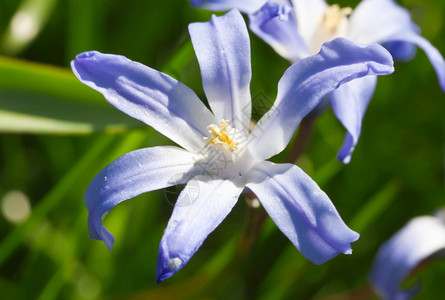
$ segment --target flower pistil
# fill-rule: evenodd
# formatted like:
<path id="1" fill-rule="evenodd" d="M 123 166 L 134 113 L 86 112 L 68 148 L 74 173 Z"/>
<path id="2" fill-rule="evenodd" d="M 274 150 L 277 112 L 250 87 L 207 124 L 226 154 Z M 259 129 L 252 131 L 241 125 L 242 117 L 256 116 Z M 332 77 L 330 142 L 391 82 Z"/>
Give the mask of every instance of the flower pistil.
<path id="1" fill-rule="evenodd" d="M 317 53 L 320 49 L 322 44 L 327 41 L 331 40 L 338 37 L 342 37 L 346 36 L 349 21 L 348 16 L 353 12 L 352 8 L 348 7 L 340 8 L 339 4 L 333 4 L 335 5 L 327 6 L 324 12 L 323 17 L 319 20 L 317 28 L 315 33 L 310 44 L 310 52 L 313 54 Z"/>
<path id="2" fill-rule="evenodd" d="M 335 5 L 328 6 L 325 11 L 323 18 L 321 22 L 321 25 L 331 33 L 334 34 L 337 32 L 339 26 L 343 19 L 344 19 L 349 16 L 352 12 L 353 11 L 351 7 L 339 8 L 341 7 L 337 4 L 333 4 Z"/>
<path id="3" fill-rule="evenodd" d="M 229 137 L 228 133 L 231 129 L 231 128 L 228 123 L 224 120 L 222 120 L 220 124 L 220 126 L 213 124 L 212 124 L 207 127 L 208 131 L 212 136 L 213 137 L 204 137 L 204 140 L 208 141 L 206 146 L 207 146 L 211 144 L 213 145 L 222 144 L 226 144 L 232 152 L 238 149 L 237 144 L 238 146 L 238 142 L 233 140 Z"/>

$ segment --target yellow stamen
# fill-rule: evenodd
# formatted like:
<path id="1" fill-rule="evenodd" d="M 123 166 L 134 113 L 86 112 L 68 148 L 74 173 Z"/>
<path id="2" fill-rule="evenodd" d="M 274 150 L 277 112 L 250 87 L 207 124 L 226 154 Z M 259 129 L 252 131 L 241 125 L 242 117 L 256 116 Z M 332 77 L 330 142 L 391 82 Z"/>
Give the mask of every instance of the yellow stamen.
<path id="1" fill-rule="evenodd" d="M 230 131 L 231 128 L 225 120 L 222 120 L 220 126 L 218 127 L 217 125 L 213 124 L 209 125 L 207 128 L 212 137 L 204 137 L 204 140 L 208 141 L 206 146 L 207 146 L 211 144 L 215 145 L 218 144 L 226 144 L 232 152 L 238 149 L 237 147 L 238 143 L 234 141 L 227 135 L 227 131 Z"/>
<path id="2" fill-rule="evenodd" d="M 343 18 L 348 16 L 352 13 L 353 9 L 349 7 L 341 8 L 337 3 L 326 8 L 325 13 L 322 20 L 322 23 L 329 32 L 333 34 L 336 32 L 338 27 L 340 23 Z"/>

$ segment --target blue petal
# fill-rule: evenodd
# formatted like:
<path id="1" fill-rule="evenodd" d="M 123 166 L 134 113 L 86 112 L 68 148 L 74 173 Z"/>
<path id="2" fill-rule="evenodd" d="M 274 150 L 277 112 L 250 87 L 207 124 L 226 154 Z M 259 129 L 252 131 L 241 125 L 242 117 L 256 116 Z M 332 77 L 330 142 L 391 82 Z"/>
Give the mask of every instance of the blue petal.
<path id="1" fill-rule="evenodd" d="M 399 32 L 410 31 L 418 32 L 418 28 L 411 20 L 410 14 L 408 10 L 400 6 L 393 0 L 370 0 L 366 1 L 361 1 L 354 10 L 352 15 L 350 17 L 350 23 L 348 36 L 350 39 L 360 43 L 379 43 L 386 39 L 387 37 L 394 36 Z"/>
<path id="2" fill-rule="evenodd" d="M 205 145 L 203 137 L 208 135 L 207 125 L 218 122 L 193 91 L 181 83 L 167 75 L 118 55 L 104 54 L 93 51 L 80 54 L 72 61 L 71 66 L 76 76 L 85 84 L 102 93 L 109 102 L 117 108 L 130 116 L 146 123 L 181 146 L 188 150 L 196 152 L 200 151 Z"/>
<path id="3" fill-rule="evenodd" d="M 251 132 L 251 141 L 248 146 L 252 155 L 259 159 L 266 159 L 282 151 L 288 143 L 301 120 L 315 107 L 319 104 L 323 96 L 337 88 L 341 85 L 351 80 L 369 75 L 385 75 L 393 72 L 393 61 L 391 55 L 382 47 L 378 45 L 358 45 L 342 38 L 338 38 L 323 45 L 320 53 L 306 58 L 299 61 L 286 70 L 278 85 L 278 94 L 274 104 L 270 111 L 263 116 Z"/>
<path id="4" fill-rule="evenodd" d="M 414 44 L 407 42 L 394 41 L 392 42 L 388 42 L 384 44 L 384 46 L 392 55 L 394 59 L 394 60 L 401 61 L 407 61 L 412 59 L 415 55 L 417 51 L 416 47 Z"/>
<path id="5" fill-rule="evenodd" d="M 251 13 L 255 11 L 260 8 L 262 4 L 263 4 L 268 0 L 190 0 L 192 6 L 197 6 L 205 8 L 209 10 L 218 11 L 222 11 L 234 9 L 234 8 L 246 13 Z"/>
<path id="6" fill-rule="evenodd" d="M 209 10 L 218 11 L 222 11 L 234 9 L 237 9 L 245 13 L 252 13 L 260 9 L 262 5 L 269 0 L 191 0 L 190 2 L 192 6 L 196 6 L 205 8 Z M 290 0 L 274 0 L 274 2 L 286 4 L 290 5 Z"/>
<path id="7" fill-rule="evenodd" d="M 365 43 L 375 43 L 386 44 L 392 42 L 402 42 L 416 45 L 425 51 L 437 74 L 441 88 L 445 91 L 445 62 L 442 56 L 436 48 L 418 34 L 419 30 L 416 24 L 412 22 L 408 11 L 391 0 L 375 0 L 373 1 L 363 1 L 358 5 L 350 19 L 350 25 L 351 31 L 349 37 L 356 42 Z M 400 47 L 395 55 L 400 57 Z M 407 58 L 406 53 L 402 53 L 402 58 Z"/>
<path id="8" fill-rule="evenodd" d="M 189 29 L 194 48 L 200 65 L 204 89 L 210 106 L 215 116 L 219 120 L 224 119 L 232 126 L 247 133 L 250 125 L 251 113 L 250 82 L 251 78 L 250 45 L 248 33 L 244 20 L 238 10 L 234 10 L 221 17 L 213 16 L 211 20 L 205 23 L 194 23 L 189 25 Z"/>
<path id="9" fill-rule="evenodd" d="M 196 157 L 191 153 L 178 147 L 166 146 L 147 148 L 138 150 L 125 154 L 114 161 L 97 174 L 88 187 L 85 196 L 85 202 L 89 213 L 88 220 L 88 224 L 90 232 L 90 238 L 102 240 L 106 243 L 107 247 L 111 249 L 114 242 L 114 238 L 105 228 L 102 224 L 103 218 L 109 211 L 119 203 L 142 193 L 178 184 L 182 184 L 197 174 L 201 173 L 199 167 L 195 165 Z"/>
<path id="10" fill-rule="evenodd" d="M 156 279 L 158 283 L 170 277 L 182 268 L 189 260 L 202 244 L 206 238 L 224 219 L 228 215 L 235 204 L 244 186 L 229 180 L 217 179 L 212 179 L 208 177 L 199 176 L 190 181 L 180 195 L 175 206 L 171 217 L 160 243 L 156 274 Z"/>
<path id="11" fill-rule="evenodd" d="M 404 42 L 408 42 L 416 45 L 422 49 L 425 53 L 429 59 L 432 65 L 435 70 L 438 77 L 440 86 L 443 91 L 445 91 L 445 61 L 443 57 L 437 49 L 433 46 L 432 46 L 430 42 L 414 32 L 410 31 L 404 31 L 406 32 L 401 32 L 394 36 L 382 42 L 395 41 Z"/>
<path id="12" fill-rule="evenodd" d="M 341 253 L 352 254 L 351 243 L 359 238 L 358 234 L 347 227 L 339 215 L 329 198 L 308 175 L 295 165 L 289 164 L 275 164 L 266 161 L 256 165 L 248 175 L 247 186 L 254 192 L 269 215 L 279 228 L 305 257 L 317 264 L 321 264 Z"/>
<path id="13" fill-rule="evenodd" d="M 445 250 L 445 226 L 442 220 L 438 218 L 429 216 L 421 216 L 413 219 L 398 232 L 386 242 L 382 245 L 377 254 L 370 275 L 370 280 L 372 285 L 382 298 L 387 299 L 408 299 L 414 296 L 418 291 L 420 287 L 418 284 L 411 288 L 406 290 L 399 290 L 402 283 L 415 267 L 432 255 L 441 250 Z"/>
<path id="14" fill-rule="evenodd" d="M 330 94 L 333 111 L 338 120 L 340 121 L 347 131 L 344 143 L 338 154 L 337 158 L 344 163 L 349 163 L 351 156 L 360 136 L 362 120 L 367 107 L 376 87 L 377 80 L 377 76 L 368 76 L 353 80 L 341 86 Z"/>
<path id="15" fill-rule="evenodd" d="M 292 62 L 294 62 L 304 57 L 308 56 L 309 52 L 308 48 L 305 42 L 298 32 L 296 18 L 292 7 L 286 5 L 282 5 L 272 2 L 267 2 L 260 10 L 250 15 L 250 29 L 272 47 L 279 54 Z"/>

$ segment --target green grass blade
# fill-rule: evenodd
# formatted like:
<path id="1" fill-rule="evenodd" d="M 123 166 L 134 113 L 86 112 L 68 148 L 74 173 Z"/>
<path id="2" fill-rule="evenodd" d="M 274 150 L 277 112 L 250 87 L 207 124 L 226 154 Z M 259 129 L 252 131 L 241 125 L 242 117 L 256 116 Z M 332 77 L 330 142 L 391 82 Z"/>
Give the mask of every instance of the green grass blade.
<path id="1" fill-rule="evenodd" d="M 357 212 L 352 220 L 348 223 L 351 228 L 359 233 L 362 232 L 368 228 L 370 224 L 372 224 L 392 202 L 396 197 L 401 187 L 398 181 L 394 180 L 391 180 L 384 186 L 373 196 L 369 199 L 363 207 Z"/>
<path id="2" fill-rule="evenodd" d="M 73 185 L 85 175 L 86 170 L 88 170 L 95 161 L 100 158 L 104 151 L 110 145 L 114 138 L 113 136 L 107 135 L 103 135 L 98 139 L 73 167 L 51 190 L 47 195 L 43 197 L 39 203 L 33 208 L 31 216 L 27 221 L 14 228 L 0 243 L 0 266 L 20 244 L 26 236 L 30 234 L 33 230 L 58 203 L 59 205 L 59 200 L 67 193 L 69 192 Z"/>
<path id="3" fill-rule="evenodd" d="M 13 59 L 0 58 L 0 109 L 0 132 L 55 134 L 86 134 L 99 131 L 114 132 L 136 127 L 144 125 L 143 124 L 121 113 L 108 104 L 101 95 L 78 81 L 70 70 L 39 64 L 29 63 Z"/>

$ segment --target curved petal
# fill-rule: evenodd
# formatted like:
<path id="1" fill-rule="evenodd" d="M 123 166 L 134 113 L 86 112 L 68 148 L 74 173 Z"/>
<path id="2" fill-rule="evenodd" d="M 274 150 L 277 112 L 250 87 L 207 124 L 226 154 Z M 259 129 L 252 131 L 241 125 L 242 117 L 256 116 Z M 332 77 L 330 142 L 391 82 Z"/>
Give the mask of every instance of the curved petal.
<path id="1" fill-rule="evenodd" d="M 286 146 L 300 122 L 313 108 L 319 104 L 323 96 L 337 88 L 341 85 L 351 80 L 369 75 L 385 75 L 393 72 L 393 63 L 391 55 L 382 47 L 378 45 L 358 45 L 342 38 L 338 38 L 324 44 L 318 54 L 308 57 L 299 61 L 286 70 L 278 85 L 278 94 L 274 104 L 270 111 L 263 116 L 251 132 L 251 141 L 248 146 L 251 154 L 258 159 L 266 159 L 282 151 Z"/>
<path id="2" fill-rule="evenodd" d="M 445 61 L 443 57 L 440 53 L 430 42 L 419 35 L 411 31 L 407 31 L 403 32 L 399 32 L 394 37 L 390 37 L 386 40 L 382 41 L 382 43 L 390 41 L 392 42 L 396 41 L 401 42 L 406 42 L 414 44 L 421 48 L 425 53 L 430 61 L 432 65 L 435 70 L 438 77 L 440 86 L 443 91 L 445 91 Z"/>
<path id="3" fill-rule="evenodd" d="M 264 3 L 269 0 L 191 0 L 190 2 L 192 6 L 196 6 L 205 8 L 209 10 L 218 11 L 224 11 L 233 9 L 237 9 L 245 13 L 252 13 L 260 8 Z"/>
<path id="4" fill-rule="evenodd" d="M 156 274 L 156 279 L 158 283 L 170 277 L 182 268 L 189 260 L 202 244 L 206 238 L 224 219 L 231 211 L 244 187 L 244 185 L 234 181 L 219 179 L 211 179 L 210 177 L 198 176 L 188 183 L 185 188 L 180 194 L 166 229 L 160 243 Z"/>
<path id="5" fill-rule="evenodd" d="M 184 183 L 194 176 L 201 173 L 199 167 L 195 165 L 196 159 L 195 155 L 178 147 L 166 146 L 147 148 L 133 151 L 122 156 L 115 160 L 96 175 L 89 185 L 85 194 L 85 202 L 89 213 L 88 220 L 88 224 L 90 232 L 90 238 L 103 240 L 109 249 L 111 250 L 114 239 L 112 235 L 108 232 L 102 224 L 103 217 L 114 207 L 121 202 L 146 192 L 178 184 Z"/>
<path id="6" fill-rule="evenodd" d="M 258 36 L 271 46 L 278 54 L 292 62 L 295 62 L 309 55 L 309 50 L 305 42 L 298 32 L 297 28 L 297 24 L 294 11 L 291 6 L 282 5 L 272 2 L 267 2 L 261 9 L 249 16 L 250 22 L 250 29 Z"/>
<path id="7" fill-rule="evenodd" d="M 191 89 L 167 75 L 118 55 L 105 54 L 95 51 L 81 53 L 71 63 L 72 69 L 81 82 L 102 93 L 108 101 L 117 108 L 132 117 L 144 122 L 186 149 L 196 152 L 202 149 L 205 145 L 203 137 L 208 135 L 207 126 L 215 122 L 214 117 Z"/>
<path id="8" fill-rule="evenodd" d="M 445 60 L 437 49 L 428 41 L 419 35 L 418 27 L 412 22 L 408 11 L 391 0 L 366 0 L 359 4 L 351 17 L 351 27 L 350 38 L 356 42 L 365 43 L 379 43 L 384 44 L 392 42 L 399 42 L 413 44 L 421 48 L 426 54 L 434 68 L 437 74 L 441 88 L 445 91 Z M 396 56 L 400 54 L 400 48 L 397 48 Z M 401 57 L 407 59 L 407 54 Z M 403 52 L 407 50 L 405 44 Z M 412 55 L 413 50 L 408 48 Z"/>
<path id="9" fill-rule="evenodd" d="M 322 18 L 328 5 L 325 0 L 291 0 L 294 7 L 298 24 L 299 33 L 303 38 L 307 44 L 311 41 L 317 29 L 319 22 Z"/>
<path id="10" fill-rule="evenodd" d="M 413 219 L 392 237 L 380 247 L 375 259 L 370 275 L 370 281 L 375 290 L 385 299 L 410 299 L 420 288 L 418 284 L 408 290 L 399 290 L 402 283 L 414 268 L 430 256 L 441 250 L 445 250 L 445 226 L 442 220 L 435 217 L 427 216 L 422 216 Z"/>
<path id="11" fill-rule="evenodd" d="M 350 17 L 350 22 L 348 38 L 359 43 L 379 43 L 383 40 L 386 40 L 386 37 L 393 36 L 399 32 L 408 31 L 406 30 L 418 32 L 418 28 L 411 20 L 410 14 L 408 10 L 400 6 L 394 0 L 362 0 L 357 6 Z"/>
<path id="12" fill-rule="evenodd" d="M 377 80 L 377 76 L 367 76 L 353 80 L 341 86 L 330 94 L 333 111 L 338 120 L 340 121 L 347 131 L 345 140 L 338 154 L 337 158 L 344 163 L 349 163 L 351 156 L 360 136 L 362 121 L 365 112 L 369 102 L 375 90 Z"/>
<path id="13" fill-rule="evenodd" d="M 347 227 L 339 215 L 329 198 L 308 175 L 295 165 L 289 164 L 275 164 L 265 161 L 256 165 L 248 175 L 247 186 L 254 192 L 269 215 L 279 228 L 305 257 L 317 264 L 321 264 L 340 253 L 351 254 L 352 250 L 350 243 L 355 241 L 359 238 L 358 234 Z"/>
<path id="14" fill-rule="evenodd" d="M 209 10 L 218 11 L 222 11 L 234 9 L 237 9 L 245 13 L 252 13 L 260 9 L 262 5 L 263 5 L 270 0 L 191 0 L 190 2 L 192 6 L 196 6 L 205 8 Z M 273 0 L 273 2 L 290 5 L 290 0 Z"/>
<path id="15" fill-rule="evenodd" d="M 408 42 L 392 41 L 394 42 L 388 42 L 383 44 L 383 45 L 392 55 L 394 59 L 394 60 L 401 61 L 408 61 L 412 59 L 415 55 L 417 51 L 416 47 L 417 46 L 413 44 Z"/>
<path id="16" fill-rule="evenodd" d="M 209 22 L 201 23 L 193 23 L 189 25 L 190 36 L 197 56 L 201 71 L 204 89 L 210 106 L 214 114 L 219 121 L 223 119 L 227 121 L 232 126 L 247 133 L 250 125 L 251 111 L 250 85 L 251 75 L 250 44 L 248 33 L 244 20 L 238 10 L 233 10 L 223 16 L 219 17 L 213 16 Z"/>

